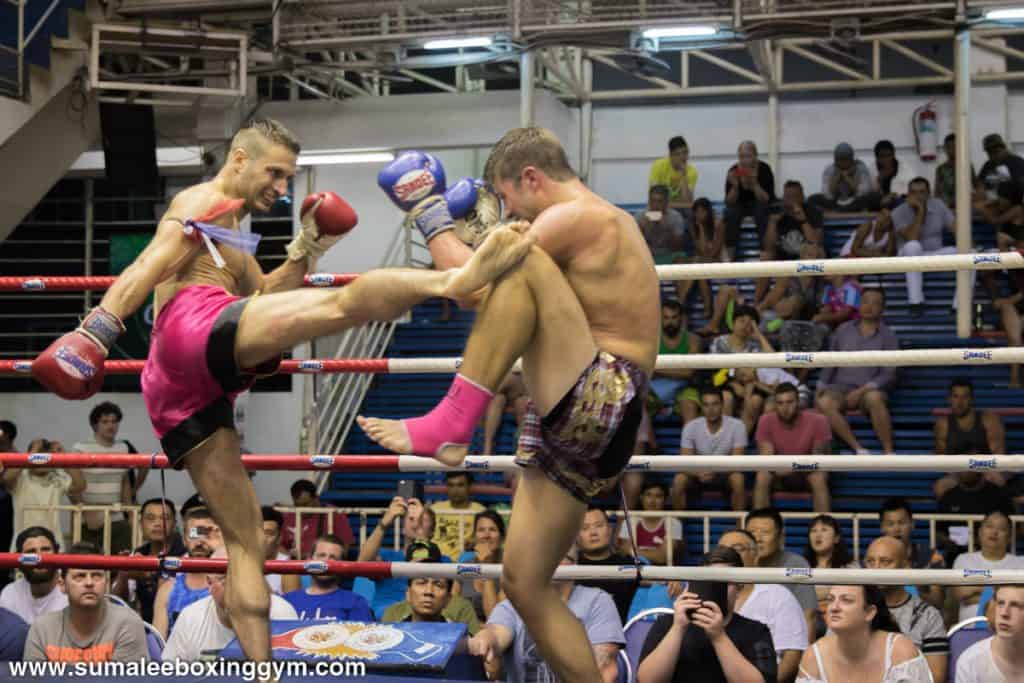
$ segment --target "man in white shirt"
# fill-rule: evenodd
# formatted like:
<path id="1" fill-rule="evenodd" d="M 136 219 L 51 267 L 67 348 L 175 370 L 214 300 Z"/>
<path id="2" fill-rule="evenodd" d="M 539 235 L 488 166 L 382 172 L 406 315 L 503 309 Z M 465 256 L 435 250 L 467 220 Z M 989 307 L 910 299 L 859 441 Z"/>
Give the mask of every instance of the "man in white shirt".
<path id="1" fill-rule="evenodd" d="M 706 386 L 700 391 L 703 416 L 688 422 L 682 430 L 680 454 L 685 456 L 700 455 L 743 455 L 748 445 L 747 430 L 742 421 L 732 416 L 723 415 L 723 391 L 717 387 Z M 687 510 L 687 493 L 692 490 L 698 497 L 702 488 L 716 488 L 723 491 L 728 487 L 733 510 L 746 510 L 746 497 L 744 474 L 738 471 L 726 474 L 716 473 L 679 473 L 674 477 L 672 485 L 672 497 L 674 510 Z"/>
<path id="2" fill-rule="evenodd" d="M 6 586 L 0 594 L 0 607 L 17 614 L 26 624 L 31 625 L 37 617 L 47 613 L 59 611 L 68 606 L 67 595 L 58 588 L 58 578 L 56 568 L 22 568 L 23 577 Z M 59 551 L 59 546 L 53 533 L 48 529 L 36 526 L 26 529 L 19 534 L 15 541 L 15 546 L 18 552 L 24 554 L 55 553 Z"/>
<path id="3" fill-rule="evenodd" d="M 744 617 L 765 624 L 770 631 L 778 662 L 778 683 L 790 683 L 795 679 L 803 652 L 808 646 L 808 624 L 800 604 L 789 590 L 778 584 L 744 584 L 738 593 L 734 611 Z M 732 548 L 742 557 L 745 567 L 757 567 L 757 544 L 752 534 L 744 530 L 735 530 L 724 533 L 719 540 L 718 546 Z"/>
<path id="4" fill-rule="evenodd" d="M 80 496 L 86 487 L 83 470 L 71 468 L 66 470 L 58 468 L 0 468 L 3 474 L 3 485 L 12 496 L 14 505 L 14 531 L 18 533 L 30 527 L 39 526 L 49 529 L 56 538 L 65 538 L 60 515 L 57 506 L 63 503 L 64 496 L 72 504 L 80 503 Z M 27 448 L 29 453 L 59 453 L 67 451 L 60 442 L 39 438 L 32 441 Z"/>
<path id="5" fill-rule="evenodd" d="M 974 644 L 965 650 L 957 660 L 955 676 L 956 683 L 1008 683 L 1024 680 L 1024 584 L 996 586 L 994 595 L 995 635 Z"/>
<path id="6" fill-rule="evenodd" d="M 236 638 L 230 616 L 225 608 L 226 574 L 208 574 L 206 578 L 210 595 L 187 606 L 180 614 L 162 655 L 162 661 L 198 661 L 204 652 L 221 650 Z M 280 596 L 271 594 L 270 620 L 297 620 L 298 616 L 293 607 Z M 213 553 L 212 558 L 227 558 L 227 551 L 221 547 Z"/>

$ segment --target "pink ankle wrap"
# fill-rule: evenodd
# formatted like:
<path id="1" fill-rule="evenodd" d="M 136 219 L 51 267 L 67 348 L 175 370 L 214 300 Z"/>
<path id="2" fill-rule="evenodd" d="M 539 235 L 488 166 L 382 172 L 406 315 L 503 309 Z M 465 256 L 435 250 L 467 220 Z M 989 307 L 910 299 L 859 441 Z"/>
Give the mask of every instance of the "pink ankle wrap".
<path id="1" fill-rule="evenodd" d="M 446 446 L 469 446 L 476 425 L 484 414 L 493 396 L 492 392 L 462 376 L 457 374 L 454 379 L 447 394 L 435 408 L 425 416 L 404 420 L 414 454 L 424 456 L 435 456 Z"/>

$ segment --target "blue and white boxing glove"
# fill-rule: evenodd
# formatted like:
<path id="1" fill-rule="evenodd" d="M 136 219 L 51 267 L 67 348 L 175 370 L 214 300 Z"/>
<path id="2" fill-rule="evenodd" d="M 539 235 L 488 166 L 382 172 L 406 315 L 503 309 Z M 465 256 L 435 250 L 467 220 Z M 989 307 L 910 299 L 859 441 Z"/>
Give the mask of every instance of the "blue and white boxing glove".
<path id="1" fill-rule="evenodd" d="M 419 229 L 427 242 L 440 233 L 453 228 L 452 219 L 442 196 L 446 189 L 445 171 L 439 160 L 432 155 L 416 151 L 404 153 L 382 169 L 378 176 L 378 184 L 399 209 L 407 213 L 407 221 Z"/>

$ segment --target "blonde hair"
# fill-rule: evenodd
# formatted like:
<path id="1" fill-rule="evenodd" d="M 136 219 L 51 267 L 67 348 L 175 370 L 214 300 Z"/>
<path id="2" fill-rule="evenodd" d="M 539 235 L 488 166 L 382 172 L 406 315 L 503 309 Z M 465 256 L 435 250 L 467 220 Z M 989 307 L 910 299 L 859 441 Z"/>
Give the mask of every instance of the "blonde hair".
<path id="1" fill-rule="evenodd" d="M 297 156 L 301 151 L 301 146 L 296 136 L 281 123 L 273 119 L 264 119 L 260 120 L 253 120 L 239 130 L 232 139 L 231 149 L 243 148 L 251 158 L 258 158 L 264 154 L 268 143 L 284 146 Z"/>
<path id="2" fill-rule="evenodd" d="M 515 128 L 506 133 L 494 147 L 485 165 L 484 174 L 486 180 L 493 184 L 500 180 L 514 180 L 517 184 L 522 170 L 528 166 L 534 166 L 556 181 L 566 181 L 577 177 L 569 163 L 564 149 L 554 134 L 549 130 L 538 127 Z"/>

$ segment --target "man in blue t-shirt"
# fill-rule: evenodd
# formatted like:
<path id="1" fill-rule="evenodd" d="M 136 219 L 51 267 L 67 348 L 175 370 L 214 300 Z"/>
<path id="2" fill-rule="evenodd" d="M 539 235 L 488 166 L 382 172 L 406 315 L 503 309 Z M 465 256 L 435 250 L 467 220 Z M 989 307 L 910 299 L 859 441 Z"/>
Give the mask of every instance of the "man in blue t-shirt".
<path id="1" fill-rule="evenodd" d="M 300 620 L 331 619 L 340 621 L 375 622 L 374 615 L 365 599 L 349 590 L 340 587 L 341 577 L 327 574 L 313 574 L 311 585 L 307 588 L 286 593 L 283 597 L 294 607 Z M 309 559 L 319 561 L 343 560 L 345 553 L 345 548 L 341 539 L 332 534 L 323 534 L 316 539 Z"/>

